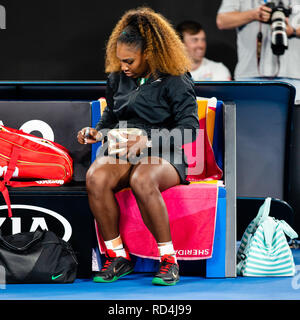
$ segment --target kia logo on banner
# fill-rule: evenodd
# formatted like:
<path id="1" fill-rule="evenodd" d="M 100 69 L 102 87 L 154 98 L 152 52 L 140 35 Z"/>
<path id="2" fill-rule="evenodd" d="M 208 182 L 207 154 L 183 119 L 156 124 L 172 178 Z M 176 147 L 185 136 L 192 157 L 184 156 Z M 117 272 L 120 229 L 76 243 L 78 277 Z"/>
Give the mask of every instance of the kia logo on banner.
<path id="1" fill-rule="evenodd" d="M 67 241 L 71 238 L 72 232 L 72 228 L 70 224 L 67 219 L 60 214 L 52 210 L 43 207 L 21 204 L 12 204 L 11 207 L 13 210 L 13 217 L 11 218 L 0 216 L 0 228 L 4 227 L 7 231 L 7 228 L 11 227 L 11 234 L 14 234 L 22 232 L 33 232 L 39 227 L 44 230 L 55 230 L 55 233 L 59 236 L 64 240 Z M 2 209 L 7 215 L 7 205 L 2 205 L 0 208 L 0 215 Z M 51 228 L 48 227 L 51 225 Z"/>

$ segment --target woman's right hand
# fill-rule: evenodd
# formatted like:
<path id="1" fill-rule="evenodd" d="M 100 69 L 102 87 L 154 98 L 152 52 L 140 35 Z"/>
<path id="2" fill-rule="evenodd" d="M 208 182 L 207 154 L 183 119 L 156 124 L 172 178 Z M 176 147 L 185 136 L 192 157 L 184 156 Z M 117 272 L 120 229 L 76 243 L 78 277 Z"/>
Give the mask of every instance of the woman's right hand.
<path id="1" fill-rule="evenodd" d="M 77 139 L 80 144 L 92 144 L 97 142 L 101 140 L 102 138 L 102 134 L 95 129 L 94 128 L 86 127 L 79 131 L 77 135 Z"/>

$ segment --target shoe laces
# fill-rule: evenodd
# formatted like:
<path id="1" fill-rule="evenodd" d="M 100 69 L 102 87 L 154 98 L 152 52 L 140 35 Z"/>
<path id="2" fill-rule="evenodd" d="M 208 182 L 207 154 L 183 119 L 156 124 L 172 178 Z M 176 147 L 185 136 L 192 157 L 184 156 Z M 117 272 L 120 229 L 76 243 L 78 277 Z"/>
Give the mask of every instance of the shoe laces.
<path id="1" fill-rule="evenodd" d="M 164 255 L 162 258 L 161 264 L 160 267 L 160 273 L 165 274 L 169 271 L 170 267 L 175 264 L 175 260 L 173 256 L 171 255 Z"/>
<path id="2" fill-rule="evenodd" d="M 113 258 L 108 258 L 105 262 L 104 266 L 103 266 L 101 271 L 103 271 L 107 270 L 110 265 L 111 265 Z"/>
<path id="3" fill-rule="evenodd" d="M 107 258 L 101 270 L 104 271 L 108 269 L 108 268 L 111 264 L 116 256 L 113 256 L 116 254 L 112 251 L 114 250 L 107 250 L 105 253 L 106 258 Z"/>

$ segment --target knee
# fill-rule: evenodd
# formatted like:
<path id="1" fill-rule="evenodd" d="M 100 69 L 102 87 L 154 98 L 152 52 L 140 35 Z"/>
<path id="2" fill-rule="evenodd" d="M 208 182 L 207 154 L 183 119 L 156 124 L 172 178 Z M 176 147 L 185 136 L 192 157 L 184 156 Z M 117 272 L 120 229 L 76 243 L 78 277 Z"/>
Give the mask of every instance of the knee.
<path id="1" fill-rule="evenodd" d="M 100 194 L 103 192 L 105 188 L 109 187 L 110 183 L 109 173 L 105 170 L 102 169 L 94 170 L 90 168 L 87 172 L 86 177 L 86 187 L 89 194 Z"/>
<path id="2" fill-rule="evenodd" d="M 135 171 L 130 178 L 129 184 L 132 189 L 133 193 L 138 196 L 143 196 L 148 197 L 159 191 L 158 188 L 157 184 L 151 175 L 152 174 L 148 174 L 137 171 Z"/>

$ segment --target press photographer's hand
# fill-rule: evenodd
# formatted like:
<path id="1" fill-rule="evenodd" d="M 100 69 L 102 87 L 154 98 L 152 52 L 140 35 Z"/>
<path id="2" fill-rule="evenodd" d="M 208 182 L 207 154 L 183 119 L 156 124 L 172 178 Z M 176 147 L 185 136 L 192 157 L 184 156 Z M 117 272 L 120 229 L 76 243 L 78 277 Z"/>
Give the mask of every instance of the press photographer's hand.
<path id="1" fill-rule="evenodd" d="M 264 5 L 262 5 L 256 9 L 256 20 L 266 23 L 270 20 L 272 9 Z"/>
<path id="2" fill-rule="evenodd" d="M 285 19 L 286 25 L 286 32 L 288 37 L 290 37 L 294 32 L 295 30 L 297 35 L 297 32 L 295 28 L 289 23 L 289 18 L 287 18 Z"/>

